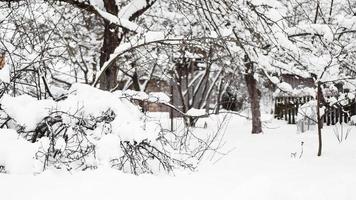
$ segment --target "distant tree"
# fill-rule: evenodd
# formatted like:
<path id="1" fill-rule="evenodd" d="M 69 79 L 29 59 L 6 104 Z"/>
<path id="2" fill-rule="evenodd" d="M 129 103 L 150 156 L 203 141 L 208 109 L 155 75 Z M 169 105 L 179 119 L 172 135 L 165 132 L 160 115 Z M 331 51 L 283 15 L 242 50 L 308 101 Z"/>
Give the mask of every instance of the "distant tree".
<path id="1" fill-rule="evenodd" d="M 139 26 L 135 23 L 141 15 L 153 5 L 157 0 L 136 1 L 138 0 L 115 2 L 117 1 L 105 0 L 96 4 L 88 0 L 81 1 L 77 0 L 57 0 L 33 2 L 24 0 L 23 1 L 15 0 L 1 0 L 0 3 L 3 2 L 0 8 L 10 10 L 8 16 L 11 16 L 12 12 L 23 7 L 34 8 L 30 4 L 37 4 L 36 10 L 25 10 L 24 15 L 29 14 L 26 12 L 31 12 L 34 16 L 38 15 L 38 19 L 32 18 L 30 23 L 35 25 L 29 31 L 35 31 L 42 32 L 46 30 L 41 27 L 36 27 L 36 23 L 42 23 L 35 20 L 46 18 L 46 11 L 59 9 L 63 8 L 62 3 L 71 5 L 75 12 L 79 10 L 85 13 L 103 21 L 103 23 L 97 22 L 97 24 L 102 25 L 103 29 L 102 45 L 100 51 L 99 66 L 103 66 L 105 62 L 109 60 L 111 54 L 125 41 L 127 41 L 134 36 L 141 37 L 146 30 Z M 117 76 L 119 65 L 118 67 L 114 61 L 108 68 L 107 66 L 104 72 L 100 74 L 100 88 L 107 90 L 114 88 L 117 84 Z M 74 16 L 71 12 L 63 14 L 59 17 L 62 21 Z M 45 22 L 53 23 L 60 22 L 50 18 Z M 56 30 L 56 23 L 53 28 Z"/>
<path id="2" fill-rule="evenodd" d="M 322 156 L 322 130 L 323 116 L 325 113 L 325 106 L 331 106 L 337 102 L 344 101 L 345 99 L 354 98 L 354 95 L 345 95 L 343 90 L 337 91 L 340 93 L 329 98 L 326 93 L 331 88 L 336 88 L 337 83 L 343 85 L 348 89 L 347 93 L 352 93 L 356 91 L 355 82 L 356 68 L 355 55 L 356 49 L 354 45 L 356 29 L 355 16 L 353 8 L 356 4 L 349 1 L 339 1 L 321 2 L 316 0 L 307 2 L 312 6 L 305 7 L 298 1 L 288 1 L 287 3 L 292 6 L 294 15 L 287 18 L 289 27 L 286 30 L 291 45 L 295 51 L 284 52 L 284 59 L 288 60 L 295 69 L 285 68 L 285 69 L 304 76 L 308 76 L 314 78 L 316 91 L 317 109 L 318 143 L 319 143 L 317 156 Z M 335 100 L 331 99 L 338 98 Z"/>
<path id="3" fill-rule="evenodd" d="M 278 48 L 279 44 L 279 40 L 275 35 L 283 31 L 283 12 L 285 12 L 285 7 L 279 3 L 272 2 L 242 1 L 230 1 L 230 0 L 219 2 L 212 0 L 205 0 L 194 2 L 189 1 L 190 5 L 195 6 L 198 16 L 202 16 L 208 28 L 217 40 L 221 43 L 232 59 L 230 66 L 236 67 L 243 74 L 249 99 L 252 116 L 252 133 L 257 134 L 262 132 L 260 101 L 262 95 L 260 90 L 261 84 L 259 83 L 269 73 L 275 71 L 275 67 L 263 65 L 271 58 L 270 52 Z"/>

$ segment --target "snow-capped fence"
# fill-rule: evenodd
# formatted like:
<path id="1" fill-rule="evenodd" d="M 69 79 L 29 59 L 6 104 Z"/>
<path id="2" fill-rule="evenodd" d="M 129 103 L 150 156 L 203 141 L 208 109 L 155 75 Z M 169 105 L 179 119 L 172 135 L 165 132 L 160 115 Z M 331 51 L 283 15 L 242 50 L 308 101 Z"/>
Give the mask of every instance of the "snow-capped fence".
<path id="1" fill-rule="evenodd" d="M 338 123 L 342 124 L 343 123 L 348 123 L 350 120 L 351 113 L 350 113 L 349 109 L 345 109 L 344 107 L 337 106 L 333 106 L 331 107 L 327 107 L 325 111 L 325 113 L 323 117 L 324 123 L 326 123 L 326 125 L 334 125 Z"/>
<path id="2" fill-rule="evenodd" d="M 314 99 L 312 96 L 305 96 L 301 97 L 275 97 L 275 111 L 274 116 L 278 119 L 282 119 L 286 120 L 290 124 L 296 124 L 297 120 L 298 111 L 301 106 L 306 103 Z M 351 111 L 353 101 L 347 105 L 342 107 L 334 105 L 335 106 L 327 106 L 325 110 L 325 114 L 323 116 L 323 122 L 327 125 L 334 125 L 338 123 L 348 123 L 353 113 Z"/>
<path id="3" fill-rule="evenodd" d="M 311 96 L 305 96 L 301 97 L 276 97 L 275 100 L 275 112 L 274 114 L 275 118 L 279 119 L 283 119 L 287 121 L 288 121 L 289 124 L 295 124 L 296 122 L 296 117 L 298 113 L 298 109 L 300 106 L 313 99 L 313 97 Z"/>

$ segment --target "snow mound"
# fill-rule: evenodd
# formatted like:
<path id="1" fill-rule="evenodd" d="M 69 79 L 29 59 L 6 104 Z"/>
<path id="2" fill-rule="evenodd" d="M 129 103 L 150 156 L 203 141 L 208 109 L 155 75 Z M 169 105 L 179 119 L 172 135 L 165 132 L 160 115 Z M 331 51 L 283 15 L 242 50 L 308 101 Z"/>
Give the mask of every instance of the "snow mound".
<path id="1" fill-rule="evenodd" d="M 51 100 L 38 100 L 28 95 L 23 95 L 15 97 L 12 97 L 6 94 L 1 98 L 1 104 L 4 111 L 21 126 L 24 126 L 27 131 L 35 129 L 37 124 L 45 117 L 49 115 L 51 109 L 52 109 L 54 102 Z"/>
<path id="2" fill-rule="evenodd" d="M 115 115 L 115 119 L 110 123 L 111 127 L 112 133 L 118 136 L 121 140 L 130 141 L 155 140 L 157 136 L 158 132 L 148 131 L 149 130 L 155 130 L 155 127 L 149 127 L 144 120 L 144 115 L 139 109 L 139 107 L 131 103 L 126 97 L 122 96 L 122 92 L 118 92 L 112 93 L 100 90 L 91 86 L 82 84 L 74 84 L 69 91 L 70 94 L 66 100 L 59 102 L 58 107 L 64 111 L 68 111 L 73 114 L 78 113 L 78 109 L 81 114 L 85 116 L 99 116 L 111 109 Z M 148 98 L 147 94 L 143 92 L 139 92 L 129 91 L 130 95 L 135 95 Z"/>
<path id="3" fill-rule="evenodd" d="M 116 117 L 120 119 L 122 123 L 128 121 L 132 122 L 136 122 L 141 121 L 143 114 L 139 111 L 138 107 L 133 104 L 126 99 L 119 96 L 114 93 L 109 92 L 100 90 L 91 86 L 83 84 L 75 84 L 69 89 L 69 94 L 67 99 L 58 103 L 57 108 L 63 111 L 66 111 L 72 114 L 77 113 L 77 114 L 86 115 L 98 116 L 110 109 L 115 113 Z"/>
<path id="4" fill-rule="evenodd" d="M 7 129 L 0 129 L 0 165 L 4 167 L 7 173 L 21 174 L 32 173 L 35 168 L 35 162 L 34 158 L 36 151 L 37 153 L 37 148 L 36 144 L 33 144 L 25 140 L 18 135 L 15 130 Z"/>
<path id="5" fill-rule="evenodd" d="M 53 167 L 70 170 L 79 168 L 84 169 L 92 167 L 104 166 L 109 167 L 114 160 L 119 160 L 124 156 L 128 156 L 123 143 L 132 147 L 143 142 L 148 149 L 158 144 L 157 139 L 162 127 L 156 122 L 151 121 L 140 111 L 139 107 L 130 102 L 127 97 L 123 97 L 119 92 L 112 93 L 100 90 L 91 86 L 82 84 L 74 84 L 67 92 L 66 97 L 57 102 L 53 100 L 38 100 L 27 95 L 13 97 L 6 95 L 1 99 L 2 108 L 17 124 L 23 127 L 18 129 L 19 134 L 14 130 L 8 130 L 5 135 L 0 133 L 0 165 L 5 167 L 6 172 L 12 173 L 35 172 L 46 168 Z M 162 99 L 169 102 L 169 98 L 162 93 L 155 93 L 146 96 L 152 99 Z M 18 138 L 22 133 L 34 143 L 29 142 L 22 138 Z M 154 150 L 159 153 L 158 149 Z"/>
<path id="6" fill-rule="evenodd" d="M 2 107 L 6 113 L 20 125 L 24 127 L 26 131 L 33 131 L 41 121 L 55 111 L 65 113 L 69 115 L 74 115 L 85 118 L 93 118 L 101 116 L 106 112 L 111 111 L 114 113 L 114 119 L 110 124 L 112 128 L 112 133 L 118 135 L 122 140 L 137 141 L 141 141 L 145 139 L 152 140 L 156 138 L 157 133 L 153 133 L 147 130 L 154 130 L 157 128 L 148 126 L 144 119 L 144 116 L 137 106 L 133 104 L 119 92 L 113 93 L 103 91 L 88 85 L 82 84 L 73 84 L 71 88 L 69 89 L 67 98 L 58 102 L 51 100 L 38 100 L 27 95 L 12 97 L 8 95 L 4 95 L 1 100 Z M 138 95 L 140 94 L 147 98 L 165 101 L 169 101 L 169 97 L 162 93 L 156 93 L 148 95 L 145 93 L 138 93 L 130 92 L 133 94 Z M 71 123 L 66 117 L 65 115 L 62 115 L 63 121 L 67 123 Z M 63 143 L 58 146 L 63 146 Z"/>

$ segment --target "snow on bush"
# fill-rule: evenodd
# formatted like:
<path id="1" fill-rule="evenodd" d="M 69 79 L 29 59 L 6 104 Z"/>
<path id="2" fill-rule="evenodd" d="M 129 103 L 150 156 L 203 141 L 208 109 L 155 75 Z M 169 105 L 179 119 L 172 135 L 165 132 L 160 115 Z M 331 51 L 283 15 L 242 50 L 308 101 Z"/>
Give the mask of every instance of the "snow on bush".
<path id="1" fill-rule="evenodd" d="M 290 89 L 288 86 L 284 86 L 283 85 L 284 89 L 288 89 L 289 88 L 289 90 L 284 90 L 278 89 L 273 93 L 273 96 L 291 96 L 296 97 L 311 96 L 315 96 L 316 92 L 317 91 L 313 88 L 306 87 L 300 88 L 298 88 Z"/>
<path id="2" fill-rule="evenodd" d="M 313 130 L 314 130 L 317 120 L 317 115 L 316 109 L 317 101 L 316 103 L 315 99 L 304 104 L 298 109 L 297 122 L 297 131 L 302 133 L 306 131 Z"/>
<path id="3" fill-rule="evenodd" d="M 205 109 L 200 109 L 193 108 L 189 109 L 186 113 L 186 115 L 196 117 L 207 115 L 207 114 Z"/>
<path id="4" fill-rule="evenodd" d="M 12 97 L 6 94 L 2 97 L 1 102 L 2 108 L 10 117 L 16 121 L 18 125 L 23 126 L 27 130 L 33 130 L 40 121 L 49 114 L 49 111 L 53 105 L 53 100 L 38 100 L 32 97 L 27 95 L 23 95 L 15 97 Z"/>
<path id="5" fill-rule="evenodd" d="M 317 106 L 317 102 L 316 100 L 312 100 L 302 105 L 298 110 L 297 120 L 308 119 L 312 120 L 315 124 L 316 123 L 317 117 L 317 109 L 316 111 Z M 321 114 L 322 116 L 322 113 Z"/>
<path id="6" fill-rule="evenodd" d="M 283 91 L 287 92 L 291 92 L 293 89 L 291 85 L 285 82 L 282 82 L 277 85 L 278 87 L 279 88 Z"/>
<path id="7" fill-rule="evenodd" d="M 150 92 L 149 95 L 149 101 L 152 102 L 156 102 L 169 103 L 170 101 L 170 99 L 167 94 L 166 94 L 162 92 Z"/>
<path id="8" fill-rule="evenodd" d="M 271 82 L 274 84 L 276 84 L 280 83 L 280 79 L 279 78 L 275 76 L 270 76 L 272 77 L 269 77 Z"/>
<path id="9" fill-rule="evenodd" d="M 312 130 L 314 129 L 316 124 L 317 124 L 317 102 L 316 100 L 312 100 L 304 104 L 298 109 L 297 120 L 297 126 L 298 132 L 304 132 L 308 130 Z M 325 112 L 325 107 L 321 107 L 323 108 L 320 108 L 320 116 L 323 116 Z"/>
<path id="10" fill-rule="evenodd" d="M 170 97 L 166 94 L 162 92 L 151 92 L 148 94 L 144 92 L 140 91 L 128 90 L 124 90 L 126 91 L 116 91 L 115 93 L 119 96 L 126 97 L 126 98 L 138 100 L 151 102 L 158 103 L 169 103 L 170 101 Z"/>
<path id="11" fill-rule="evenodd" d="M 126 98 L 121 91 L 112 93 L 100 90 L 90 86 L 81 84 L 74 84 L 67 93 L 66 99 L 57 102 L 52 100 L 38 100 L 26 95 L 16 97 L 4 96 L 1 100 L 1 105 L 5 113 L 20 126 L 18 133 L 26 139 L 37 145 L 35 158 L 43 163 L 43 168 L 53 167 L 70 170 L 94 168 L 102 166 L 110 166 L 136 174 L 143 173 L 152 173 L 160 168 L 170 172 L 175 166 L 191 167 L 171 157 L 168 152 L 164 151 L 159 141 L 161 128 L 157 123 L 148 121 L 140 109 Z M 147 97 L 169 102 L 169 98 L 160 93 L 153 95 L 147 95 Z M 30 143 L 22 139 L 25 143 Z"/>
<path id="12" fill-rule="evenodd" d="M 333 35 L 332 31 L 328 25 L 322 24 L 300 23 L 302 24 L 300 24 L 294 27 L 287 29 L 286 32 L 290 35 L 304 33 L 309 33 L 322 36 L 329 42 L 331 42 L 333 39 Z"/>

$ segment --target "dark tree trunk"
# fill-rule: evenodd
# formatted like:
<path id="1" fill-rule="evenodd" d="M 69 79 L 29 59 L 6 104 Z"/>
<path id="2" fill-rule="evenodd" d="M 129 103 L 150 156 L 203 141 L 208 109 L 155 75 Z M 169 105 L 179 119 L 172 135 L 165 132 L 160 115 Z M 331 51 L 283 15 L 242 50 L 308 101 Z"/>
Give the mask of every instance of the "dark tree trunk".
<path id="1" fill-rule="evenodd" d="M 218 114 L 220 111 L 220 107 L 223 89 L 223 80 L 220 80 L 218 87 L 219 89 L 218 88 L 218 93 L 216 107 L 215 114 Z"/>
<path id="2" fill-rule="evenodd" d="M 246 64 L 245 65 L 246 69 L 245 80 L 248 92 L 250 102 L 252 117 L 252 134 L 258 134 L 262 132 L 261 118 L 260 105 L 261 92 L 259 90 L 257 86 L 257 81 L 254 77 L 254 74 L 253 63 L 247 61 L 250 60 L 246 57 L 245 56 L 245 60 Z"/>
<path id="3" fill-rule="evenodd" d="M 104 39 L 103 44 L 101 49 L 100 62 L 100 66 L 102 67 L 105 62 L 110 58 L 110 56 L 119 45 L 121 41 L 122 37 L 119 37 L 119 31 L 118 27 L 112 24 L 108 21 L 104 21 Z M 105 71 L 105 72 L 100 79 L 100 88 L 104 90 L 109 90 L 113 88 L 117 85 L 117 81 L 118 67 L 115 63 Z M 104 0 L 104 5 L 107 11 L 108 12 L 114 15 L 118 15 L 118 8 L 115 2 L 116 1 L 108 0 Z"/>
<path id="4" fill-rule="evenodd" d="M 132 79 L 133 85 L 133 89 L 136 91 L 141 91 L 139 79 L 137 72 L 135 71 L 133 74 Z"/>
<path id="5" fill-rule="evenodd" d="M 321 131 L 323 123 L 322 125 L 322 119 L 320 115 L 320 108 L 322 97 L 322 95 L 320 83 L 319 81 L 317 84 L 317 120 L 318 138 L 318 156 L 321 156 L 322 152 L 322 133 Z"/>

